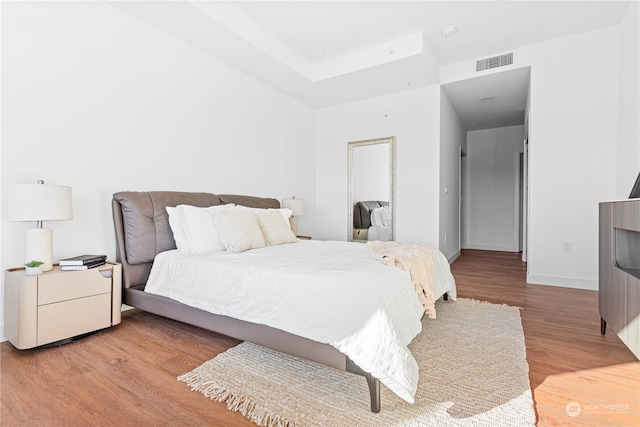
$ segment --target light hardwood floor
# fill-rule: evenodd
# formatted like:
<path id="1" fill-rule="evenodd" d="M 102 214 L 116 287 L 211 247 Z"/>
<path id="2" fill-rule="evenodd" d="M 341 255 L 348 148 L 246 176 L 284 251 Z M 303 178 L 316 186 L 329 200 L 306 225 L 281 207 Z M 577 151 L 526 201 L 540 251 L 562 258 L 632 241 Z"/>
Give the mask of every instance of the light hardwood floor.
<path id="1" fill-rule="evenodd" d="M 175 378 L 239 342 L 238 341 L 132 309 L 124 313 L 122 324 L 63 346 L 19 351 L 7 342 L 1 343 L 0 396 L 0 426 L 252 426 L 242 415 L 227 411 L 225 407 L 189 390 Z M 519 261 L 519 254 L 468 250 L 452 265 L 460 297 L 520 306 L 530 369 L 530 380 L 540 426 L 640 426 L 640 363 L 610 330 L 604 337 L 600 335 L 596 292 L 525 284 L 525 264 Z M 577 416 L 569 417 L 566 405 L 581 410 Z"/>

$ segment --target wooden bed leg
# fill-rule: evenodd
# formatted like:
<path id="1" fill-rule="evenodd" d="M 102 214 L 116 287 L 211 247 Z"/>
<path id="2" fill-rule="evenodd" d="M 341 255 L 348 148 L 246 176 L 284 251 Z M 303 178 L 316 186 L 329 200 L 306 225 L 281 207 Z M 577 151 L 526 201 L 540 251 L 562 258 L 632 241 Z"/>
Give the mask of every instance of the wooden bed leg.
<path id="1" fill-rule="evenodd" d="M 369 387 L 371 404 L 371 411 L 374 413 L 379 413 L 381 409 L 380 387 L 380 383 L 379 379 L 373 377 L 371 374 L 367 373 L 365 376 Z"/>
<path id="2" fill-rule="evenodd" d="M 443 300 L 446 301 L 448 300 L 448 293 L 445 293 L 443 296 Z"/>
<path id="3" fill-rule="evenodd" d="M 606 334 L 606 326 L 607 324 L 605 320 L 601 317 L 601 334 L 604 335 Z"/>
<path id="4" fill-rule="evenodd" d="M 371 410 L 374 413 L 379 413 L 381 409 L 380 381 L 371 374 L 366 372 L 363 370 L 347 357 L 346 362 L 346 371 L 365 377 L 368 385 L 370 394 Z"/>

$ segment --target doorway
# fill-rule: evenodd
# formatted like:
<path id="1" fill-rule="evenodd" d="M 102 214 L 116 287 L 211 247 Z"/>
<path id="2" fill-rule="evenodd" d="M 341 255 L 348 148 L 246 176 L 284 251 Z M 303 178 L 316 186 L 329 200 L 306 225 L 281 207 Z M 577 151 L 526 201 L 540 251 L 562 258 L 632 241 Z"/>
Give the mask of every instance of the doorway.
<path id="1" fill-rule="evenodd" d="M 505 128 L 525 125 L 525 112 L 529 104 L 530 66 L 518 68 L 512 68 L 502 71 L 480 74 L 479 76 L 444 84 L 442 88 L 454 108 L 467 135 L 467 142 L 465 150 L 460 149 L 460 155 L 458 159 L 459 199 L 459 249 L 483 249 L 522 252 L 524 261 L 527 255 L 527 227 L 528 197 L 526 181 L 528 181 L 527 154 L 524 150 L 522 133 L 505 148 L 509 153 L 499 154 L 509 165 L 506 171 L 512 180 L 507 189 L 503 186 L 501 192 L 508 191 L 508 207 L 504 202 L 492 203 L 486 202 L 481 208 L 482 221 L 478 222 L 478 207 L 473 205 L 481 199 L 488 200 L 485 193 L 476 193 L 472 187 L 477 187 L 477 150 L 470 146 L 470 132 Z M 508 229 L 499 229 L 498 219 L 508 212 Z M 487 174 L 492 174 L 492 164 L 482 159 L 488 169 Z M 489 213 L 492 208 L 501 210 L 502 215 Z M 484 228 L 484 235 L 479 237 L 475 230 Z M 497 233 L 502 233 L 499 239 L 490 239 Z M 487 191 L 488 184 L 480 191 Z M 524 132 L 526 140 L 527 128 Z"/>

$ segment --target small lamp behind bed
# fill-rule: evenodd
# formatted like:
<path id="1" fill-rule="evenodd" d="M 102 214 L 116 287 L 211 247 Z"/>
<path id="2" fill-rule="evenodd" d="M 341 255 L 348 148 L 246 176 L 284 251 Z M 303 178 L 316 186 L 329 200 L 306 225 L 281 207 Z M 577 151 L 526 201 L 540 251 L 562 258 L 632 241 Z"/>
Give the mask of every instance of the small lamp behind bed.
<path id="1" fill-rule="evenodd" d="M 304 214 L 304 199 L 297 199 L 293 195 L 292 198 L 283 200 L 283 207 L 292 210 L 292 215 L 290 221 L 291 228 L 293 232 L 296 236 L 298 235 L 297 230 L 297 221 L 295 216 L 300 216 Z"/>

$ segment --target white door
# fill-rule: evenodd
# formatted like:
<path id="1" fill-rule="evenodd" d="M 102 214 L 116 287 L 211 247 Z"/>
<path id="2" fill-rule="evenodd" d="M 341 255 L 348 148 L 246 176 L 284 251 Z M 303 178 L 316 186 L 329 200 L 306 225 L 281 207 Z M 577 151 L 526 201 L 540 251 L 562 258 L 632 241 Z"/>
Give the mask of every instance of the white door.
<path id="1" fill-rule="evenodd" d="M 523 230 L 522 235 L 522 261 L 527 262 L 528 252 L 528 160 L 528 140 L 525 138 L 523 146 L 523 168 L 522 191 L 522 226 Z"/>

